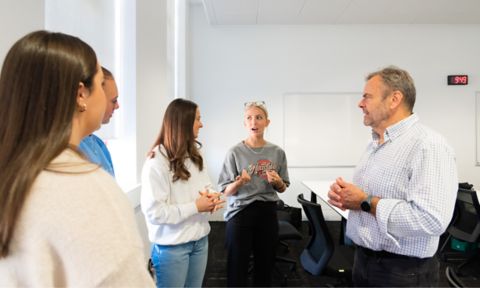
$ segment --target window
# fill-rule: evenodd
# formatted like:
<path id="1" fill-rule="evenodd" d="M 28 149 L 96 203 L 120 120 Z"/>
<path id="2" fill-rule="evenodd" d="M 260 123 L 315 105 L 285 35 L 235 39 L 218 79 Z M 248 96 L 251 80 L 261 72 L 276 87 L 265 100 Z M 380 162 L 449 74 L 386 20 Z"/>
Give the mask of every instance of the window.
<path id="1" fill-rule="evenodd" d="M 71 0 L 67 1 L 45 0 L 45 26 L 47 30 L 63 32 L 79 37 L 93 47 L 101 64 L 109 69 L 115 76 L 119 92 L 119 101 L 120 109 L 116 110 L 109 124 L 105 125 L 95 133 L 105 141 L 112 155 L 113 162 L 117 181 L 125 192 L 131 190 L 137 183 L 136 150 L 136 103 L 135 99 L 136 87 L 135 69 L 136 61 L 135 32 L 136 28 L 135 15 L 136 11 L 135 1 L 123 0 Z"/>

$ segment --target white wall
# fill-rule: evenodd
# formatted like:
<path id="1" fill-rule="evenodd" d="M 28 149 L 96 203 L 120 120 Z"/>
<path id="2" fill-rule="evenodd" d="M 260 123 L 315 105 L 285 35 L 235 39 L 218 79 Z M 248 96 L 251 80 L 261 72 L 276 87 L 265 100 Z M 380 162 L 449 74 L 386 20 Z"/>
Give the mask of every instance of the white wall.
<path id="1" fill-rule="evenodd" d="M 203 144 L 211 179 L 217 180 L 227 149 L 247 137 L 242 121 L 244 102 L 250 100 L 265 100 L 270 112 L 271 124 L 266 135 L 267 140 L 282 145 L 283 133 L 282 117 L 283 107 L 282 95 L 286 93 L 305 92 L 362 92 L 366 75 L 374 70 L 393 64 L 409 71 L 416 82 L 417 100 L 414 111 L 419 115 L 422 122 L 444 135 L 456 151 L 460 181 L 468 181 L 480 189 L 480 168 L 475 166 L 475 91 L 479 91 L 480 45 L 480 25 L 331 25 L 309 26 L 270 26 L 266 25 L 246 26 L 211 26 L 207 23 L 202 6 L 196 5 L 190 8 L 190 97 L 200 105 L 204 127 L 200 133 L 200 140 Z M 341 175 L 349 180 L 352 176 L 352 168 L 299 169 L 288 169 L 293 184 L 282 197 L 287 203 L 297 206 L 296 195 L 306 190 L 298 182 L 303 179 L 329 180 Z M 469 86 L 446 86 L 446 77 L 450 74 L 470 74 Z M 329 123 L 306 123 L 297 129 L 303 133 L 315 133 L 315 125 L 335 125 L 335 118 Z M 334 140 L 336 135 L 328 135 L 324 141 Z"/>
<path id="2" fill-rule="evenodd" d="M 0 63 L 3 63 L 6 54 L 10 48 L 19 38 L 32 31 L 37 30 L 44 29 L 44 16 L 45 2 L 42 0 L 35 1 L 29 0 L 2 0 L 0 3 L 0 33 L 1 37 L 0 46 Z"/>
<path id="3" fill-rule="evenodd" d="M 171 99 L 167 95 L 167 73 L 168 69 L 167 64 L 167 5 L 166 1 L 148 0 L 136 1 L 137 22 L 136 55 L 136 76 L 137 82 L 136 99 L 137 117 L 136 121 L 137 157 L 137 179 L 140 179 L 140 174 L 147 151 L 153 143 L 159 131 L 164 111 Z M 130 198 L 139 205 L 139 197 L 140 189 L 137 189 L 131 192 Z M 143 216 L 139 206 L 136 209 L 137 220 L 141 221 Z M 148 243 L 145 226 L 141 226 L 145 241 Z M 150 251 L 147 251 L 147 255 L 150 255 Z"/>
<path id="4" fill-rule="evenodd" d="M 78 37 L 90 45 L 95 51 L 100 62 L 114 72 L 114 62 L 116 50 L 115 47 L 115 17 L 114 0 L 71 0 L 67 1 L 49 0 L 45 0 L 45 29 L 52 31 L 66 33 Z"/>
<path id="5" fill-rule="evenodd" d="M 172 98 L 167 93 L 167 76 L 169 63 L 167 63 L 167 28 L 168 18 L 166 13 L 167 9 L 167 1 L 147 0 L 137 1 L 137 109 L 137 157 L 138 173 L 140 173 L 146 154 L 155 140 L 159 132 L 161 123 L 165 109 Z"/>
<path id="6" fill-rule="evenodd" d="M 119 92 L 119 101 L 120 109 L 116 110 L 111 120 L 107 125 L 103 125 L 95 134 L 107 141 L 107 145 L 111 153 L 117 182 L 127 192 L 138 184 L 136 177 L 136 160 L 135 147 L 136 143 L 135 122 L 136 113 L 135 82 L 135 4 L 127 0 L 71 0 L 67 1 L 45 0 L 45 26 L 47 30 L 61 32 L 77 36 L 90 45 L 94 49 L 101 64 L 109 69 L 115 76 Z"/>

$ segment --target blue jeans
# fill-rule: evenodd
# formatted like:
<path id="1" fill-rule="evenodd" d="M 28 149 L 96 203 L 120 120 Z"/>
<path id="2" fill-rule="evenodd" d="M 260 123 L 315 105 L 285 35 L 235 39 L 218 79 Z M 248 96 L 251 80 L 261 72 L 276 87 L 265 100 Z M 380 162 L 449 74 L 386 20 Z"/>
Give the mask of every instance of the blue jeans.
<path id="1" fill-rule="evenodd" d="M 160 245 L 154 244 L 152 248 L 151 257 L 156 276 L 157 287 L 201 287 L 207 263 L 208 253 L 208 235 L 199 240 L 177 245 Z"/>

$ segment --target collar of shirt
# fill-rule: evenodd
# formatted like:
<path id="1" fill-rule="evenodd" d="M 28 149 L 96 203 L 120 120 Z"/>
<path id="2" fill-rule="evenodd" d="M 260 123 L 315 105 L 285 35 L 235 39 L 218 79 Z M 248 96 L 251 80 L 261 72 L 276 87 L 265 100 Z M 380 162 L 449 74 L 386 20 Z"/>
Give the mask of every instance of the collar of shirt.
<path id="1" fill-rule="evenodd" d="M 411 115 L 396 123 L 386 128 L 383 139 L 384 139 L 384 143 L 386 143 L 390 141 L 394 141 L 397 137 L 401 135 L 406 131 L 413 125 L 419 121 L 419 117 L 415 114 L 411 114 Z M 378 143 L 379 139 L 379 135 L 372 130 L 372 137 L 375 149 L 376 148 L 380 145 Z"/>

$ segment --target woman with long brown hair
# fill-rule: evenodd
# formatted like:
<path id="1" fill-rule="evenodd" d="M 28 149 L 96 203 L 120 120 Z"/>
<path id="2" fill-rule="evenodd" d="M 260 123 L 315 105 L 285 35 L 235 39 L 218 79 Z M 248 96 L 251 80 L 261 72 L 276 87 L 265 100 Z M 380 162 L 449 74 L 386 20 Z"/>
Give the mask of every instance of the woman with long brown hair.
<path id="1" fill-rule="evenodd" d="M 207 262 L 208 250 L 208 235 L 210 228 L 206 212 L 213 212 L 220 208 L 223 201 L 219 199 L 219 194 L 211 191 L 211 182 L 201 154 L 199 149 L 200 144 L 197 140 L 199 129 L 203 127 L 198 106 L 194 102 L 183 99 L 175 99 L 168 106 L 165 113 L 160 133 L 151 150 L 143 168 L 142 179 L 141 206 L 146 218 L 150 241 L 153 243 L 151 257 L 157 280 L 157 287 L 201 287 Z"/>
<path id="2" fill-rule="evenodd" d="M 85 159 L 78 151 L 77 147 L 82 138 L 99 128 L 105 110 L 106 100 L 102 87 L 103 75 L 93 49 L 80 39 L 66 34 L 37 31 L 25 36 L 16 42 L 6 55 L 0 76 L 0 281 L 0 287 L 25 286 L 51 287 L 68 286 L 90 287 L 99 286 L 149 286 L 153 284 L 145 268 L 142 246 L 130 204 L 124 194 L 107 173 Z"/>

